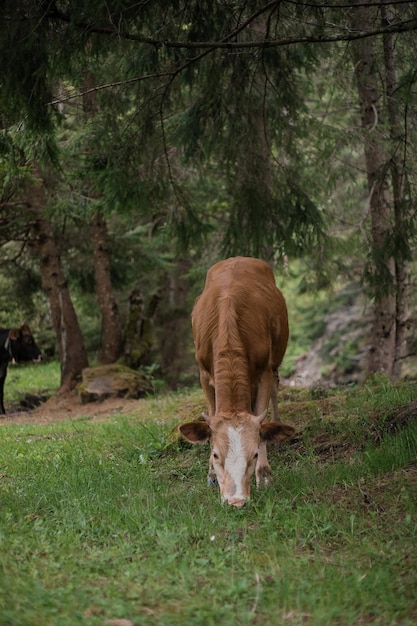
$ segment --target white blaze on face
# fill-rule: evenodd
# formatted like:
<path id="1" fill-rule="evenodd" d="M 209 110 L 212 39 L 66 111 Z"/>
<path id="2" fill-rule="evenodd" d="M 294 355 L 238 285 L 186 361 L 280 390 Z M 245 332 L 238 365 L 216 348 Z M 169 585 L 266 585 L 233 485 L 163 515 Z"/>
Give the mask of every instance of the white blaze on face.
<path id="1" fill-rule="evenodd" d="M 242 427 L 236 428 L 230 426 L 228 429 L 228 433 L 229 445 L 225 461 L 224 468 L 231 478 L 235 487 L 235 492 L 230 494 L 223 494 L 238 498 L 246 498 L 243 494 L 243 486 L 242 482 L 246 472 L 247 466 L 247 462 L 242 442 L 242 437 L 241 435 Z"/>

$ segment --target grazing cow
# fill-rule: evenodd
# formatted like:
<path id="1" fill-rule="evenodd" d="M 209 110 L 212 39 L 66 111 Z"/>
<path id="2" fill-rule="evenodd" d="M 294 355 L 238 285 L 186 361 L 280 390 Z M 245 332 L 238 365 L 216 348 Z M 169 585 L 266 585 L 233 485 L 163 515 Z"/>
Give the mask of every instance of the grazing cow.
<path id="1" fill-rule="evenodd" d="M 196 357 L 199 366 L 201 383 L 209 408 L 209 415 L 203 414 L 204 420 L 181 424 L 179 430 L 183 437 L 192 443 L 211 442 L 209 484 L 214 476 L 219 484 L 222 500 L 240 508 L 250 496 L 250 481 L 255 470 L 257 485 L 270 483 L 271 471 L 267 457 L 266 442 L 283 442 L 294 434 L 295 429 L 291 426 L 281 423 L 278 416 L 276 383 L 277 371 L 285 352 L 289 334 L 286 304 L 283 295 L 276 287 L 273 272 L 267 263 L 255 258 L 235 257 L 217 263 L 208 271 L 203 292 L 197 299 L 192 314 L 192 323 Z M 272 405 L 272 422 L 264 422 L 270 400 Z"/>
<path id="2" fill-rule="evenodd" d="M 7 373 L 7 368 L 11 359 L 16 362 L 33 361 L 41 361 L 41 353 L 35 342 L 28 325 L 24 324 L 20 329 L 0 329 L 0 414 L 5 414 L 4 401 L 4 384 Z"/>

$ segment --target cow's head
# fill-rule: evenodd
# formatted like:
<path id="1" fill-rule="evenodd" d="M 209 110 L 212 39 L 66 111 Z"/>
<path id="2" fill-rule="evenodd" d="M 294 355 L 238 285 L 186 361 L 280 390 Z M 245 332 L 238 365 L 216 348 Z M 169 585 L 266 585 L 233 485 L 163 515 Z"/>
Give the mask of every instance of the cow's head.
<path id="1" fill-rule="evenodd" d="M 250 496 L 250 484 L 258 459 L 259 449 L 262 442 L 280 442 L 284 441 L 293 435 L 296 430 L 291 426 L 280 423 L 263 423 L 266 412 L 260 416 L 256 416 L 244 413 L 240 413 L 231 418 L 216 415 L 211 417 L 203 414 L 204 420 L 185 423 L 179 426 L 179 431 L 185 439 L 192 443 L 203 443 L 210 441 L 211 448 L 210 465 L 210 471 L 215 473 L 220 489 L 222 500 L 239 508 L 244 505 L 246 501 Z"/>
<path id="2" fill-rule="evenodd" d="M 41 353 L 35 342 L 29 327 L 27 324 L 23 324 L 20 329 L 12 329 L 9 334 L 9 350 L 12 357 L 17 363 L 28 361 L 41 361 Z"/>

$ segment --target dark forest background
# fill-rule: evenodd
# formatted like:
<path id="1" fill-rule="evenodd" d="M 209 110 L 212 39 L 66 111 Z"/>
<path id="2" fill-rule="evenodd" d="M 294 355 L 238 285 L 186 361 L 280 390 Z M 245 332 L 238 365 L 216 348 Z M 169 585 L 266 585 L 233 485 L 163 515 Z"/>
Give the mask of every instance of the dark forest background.
<path id="1" fill-rule="evenodd" d="M 326 378 L 345 383 L 376 372 L 392 378 L 413 375 L 412 361 L 417 346 L 415 292 L 417 96 L 417 6 L 414 2 L 358 0 L 354 2 L 165 1 L 89 0 L 4 0 L 0 7 L 0 325 L 16 326 L 27 320 L 47 356 L 61 360 L 61 390 L 71 389 L 87 364 L 123 362 L 133 368 L 144 368 L 172 389 L 195 381 L 189 316 L 208 267 L 221 258 L 237 254 L 257 256 L 270 262 L 289 303 L 293 342 L 284 375 L 292 377 L 313 366 Z M 305 353 L 314 345 L 314 356 Z"/>

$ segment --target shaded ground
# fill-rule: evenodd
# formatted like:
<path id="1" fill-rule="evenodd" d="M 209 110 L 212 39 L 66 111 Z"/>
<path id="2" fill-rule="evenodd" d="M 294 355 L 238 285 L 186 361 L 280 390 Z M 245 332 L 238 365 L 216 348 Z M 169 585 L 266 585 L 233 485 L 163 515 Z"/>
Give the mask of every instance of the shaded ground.
<path id="1" fill-rule="evenodd" d="M 98 418 L 105 419 L 117 414 L 146 411 L 146 399 L 130 399 L 123 397 L 106 397 L 99 401 L 83 403 L 79 395 L 75 390 L 64 394 L 56 394 L 47 399 L 28 394 L 20 405 L 6 406 L 7 414 L 0 417 L 0 425 L 11 423 L 24 423 L 43 424 L 73 419 L 88 418 Z M 303 390 L 295 390 L 281 385 L 278 399 L 281 420 L 292 425 L 301 433 L 307 424 L 314 422 L 319 418 L 329 418 L 340 410 L 340 403 L 344 401 L 345 397 L 343 393 L 335 397 L 322 397 L 305 400 L 306 396 Z M 202 412 L 207 410 L 205 400 L 202 391 L 190 399 L 186 397 L 179 401 L 179 419 L 199 419 Z M 308 398 L 312 397 L 312 393 L 308 391 Z"/>
<path id="2" fill-rule="evenodd" d="M 138 409 L 143 401 L 139 400 L 131 400 L 123 398 L 107 398 L 100 402 L 94 402 L 86 404 L 82 404 L 80 398 L 76 392 L 71 392 L 63 394 L 56 394 L 32 410 L 26 410 L 22 411 L 20 407 L 10 407 L 5 416 L 0 416 L 0 425 L 10 423 L 27 424 L 31 423 L 36 424 L 44 424 L 72 419 L 78 419 L 82 417 L 97 418 L 105 418 L 117 414 L 129 413 Z"/>

